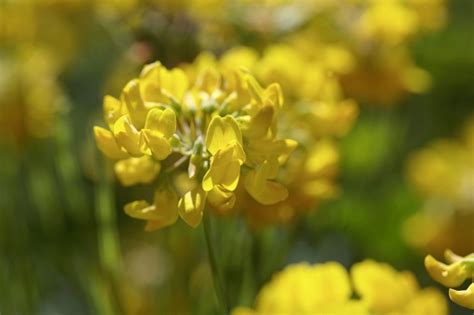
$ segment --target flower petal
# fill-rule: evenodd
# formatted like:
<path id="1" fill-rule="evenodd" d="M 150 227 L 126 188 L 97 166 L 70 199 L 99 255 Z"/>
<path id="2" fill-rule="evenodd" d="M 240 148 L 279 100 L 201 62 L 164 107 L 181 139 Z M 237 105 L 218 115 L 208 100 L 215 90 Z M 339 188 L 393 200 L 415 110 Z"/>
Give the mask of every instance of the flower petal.
<path id="1" fill-rule="evenodd" d="M 97 126 L 94 126 L 94 134 L 97 145 L 101 152 L 102 152 L 108 157 L 112 159 L 121 159 L 129 157 L 127 153 L 121 149 L 111 131 Z"/>
<path id="2" fill-rule="evenodd" d="M 242 145 L 242 135 L 239 127 L 237 123 L 233 117 L 229 115 L 222 117 L 215 115 L 212 119 L 208 127 L 206 135 L 206 146 L 208 150 L 212 155 L 216 154 L 218 150 L 222 149 L 230 143 L 235 141 Z"/>

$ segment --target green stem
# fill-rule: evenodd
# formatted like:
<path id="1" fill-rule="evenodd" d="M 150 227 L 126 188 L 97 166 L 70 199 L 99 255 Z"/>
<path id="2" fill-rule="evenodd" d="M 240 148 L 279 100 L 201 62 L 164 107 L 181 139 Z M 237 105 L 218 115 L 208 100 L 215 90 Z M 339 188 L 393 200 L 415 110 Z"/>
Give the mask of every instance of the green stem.
<path id="1" fill-rule="evenodd" d="M 122 261 L 117 225 L 117 220 L 115 212 L 115 205 L 113 193 L 113 185 L 110 180 L 111 176 L 109 166 L 108 168 L 106 162 L 101 156 L 98 160 L 99 180 L 96 187 L 95 196 L 95 205 L 96 217 L 98 224 L 98 241 L 99 257 L 102 269 L 105 271 L 106 279 L 109 281 L 108 292 L 110 306 L 96 305 L 100 308 L 105 307 L 111 307 L 115 309 L 115 314 L 123 314 L 122 306 L 120 302 L 120 292 L 119 283 L 121 279 Z M 107 303 L 107 301 L 101 297 L 96 300 Z M 102 292 L 101 290 L 96 290 L 96 294 Z M 99 288 L 101 288 L 101 284 L 98 284 Z"/>
<path id="2" fill-rule="evenodd" d="M 229 314 L 229 310 L 227 302 L 225 296 L 224 285 L 223 287 L 222 277 L 215 253 L 211 238 L 212 238 L 212 232 L 210 218 L 208 211 L 205 211 L 203 221 L 204 232 L 208 254 L 209 261 L 211 269 L 213 280 L 213 284 L 214 288 L 220 307 L 221 311 L 225 314 Z"/>
<path id="3" fill-rule="evenodd" d="M 110 172 L 104 160 L 100 160 L 100 177 L 95 197 L 96 217 L 98 222 L 99 234 L 99 253 L 101 262 L 104 268 L 114 276 L 120 275 L 121 263 L 121 257 L 115 210 L 115 206 L 113 198 L 113 189 L 109 179 L 110 177 Z"/>

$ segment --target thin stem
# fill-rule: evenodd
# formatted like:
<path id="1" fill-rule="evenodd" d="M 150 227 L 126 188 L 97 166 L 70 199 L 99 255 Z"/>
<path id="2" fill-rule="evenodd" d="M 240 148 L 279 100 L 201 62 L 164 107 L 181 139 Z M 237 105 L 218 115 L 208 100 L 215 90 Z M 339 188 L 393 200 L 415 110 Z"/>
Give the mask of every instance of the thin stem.
<path id="1" fill-rule="evenodd" d="M 98 160 L 99 164 L 100 178 L 96 188 L 95 203 L 96 218 L 98 223 L 98 245 L 100 262 L 109 282 L 109 301 L 110 305 L 106 306 L 102 305 L 96 305 L 101 309 L 104 307 L 111 307 L 115 310 L 114 314 L 124 314 L 120 300 L 120 289 L 119 285 L 122 268 L 122 264 L 121 255 L 115 210 L 115 205 L 113 197 L 113 187 L 110 181 L 110 170 L 107 166 L 104 159 L 101 156 Z M 104 302 L 103 297 L 96 300 Z M 98 283 L 97 285 L 103 285 Z"/>
<path id="2" fill-rule="evenodd" d="M 229 310 L 226 298 L 220 270 L 216 257 L 213 246 L 211 238 L 212 238 L 212 232 L 210 218 L 208 211 L 205 211 L 203 221 L 204 232 L 208 254 L 209 261 L 211 269 L 213 280 L 213 284 L 214 288 L 221 310 L 224 314 L 228 314 Z"/>

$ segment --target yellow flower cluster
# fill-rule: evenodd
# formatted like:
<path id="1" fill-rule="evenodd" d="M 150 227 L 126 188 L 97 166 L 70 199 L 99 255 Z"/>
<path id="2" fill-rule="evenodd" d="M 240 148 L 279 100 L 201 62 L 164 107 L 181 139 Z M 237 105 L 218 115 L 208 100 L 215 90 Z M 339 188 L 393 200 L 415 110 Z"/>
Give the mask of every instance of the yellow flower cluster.
<path id="1" fill-rule="evenodd" d="M 444 0 L 422 0 L 418 1 L 390 0 L 383 1 L 369 0 L 361 1 L 343 2 L 334 14 L 335 19 L 339 20 L 340 32 L 351 39 L 344 43 L 353 55 L 355 62 L 353 68 L 341 77 L 346 93 L 361 101 L 387 106 L 395 104 L 407 93 L 418 93 L 423 92 L 430 86 L 430 77 L 428 73 L 416 66 L 409 51 L 409 43 L 415 37 L 427 31 L 435 30 L 443 26 L 446 17 Z M 311 32 L 315 36 L 317 27 Z"/>
<path id="2" fill-rule="evenodd" d="M 298 144 L 291 139 L 277 139 L 278 116 L 283 106 L 283 96 L 279 85 L 274 83 L 263 89 L 251 74 L 235 68 L 222 71 L 212 67 L 202 68 L 187 74 L 180 68 L 168 70 L 157 61 L 144 67 L 139 77 L 127 83 L 119 100 L 108 95 L 104 99 L 104 119 L 109 128 L 95 127 L 94 131 L 97 144 L 100 150 L 111 159 L 116 159 L 115 172 L 123 185 L 155 182 L 156 188 L 153 204 L 141 199 L 126 205 L 125 212 L 133 217 L 147 221 L 146 230 L 154 230 L 174 223 L 179 216 L 189 225 L 195 227 L 200 224 L 206 204 L 221 211 L 227 211 L 233 208 L 236 200 L 235 192 L 240 185 L 258 202 L 267 206 L 287 198 L 287 189 L 275 180 L 281 167 Z"/>
<path id="3" fill-rule="evenodd" d="M 289 266 L 281 272 L 273 276 L 272 280 L 262 288 L 256 299 L 255 309 L 239 308 L 233 310 L 232 315 L 287 314 L 359 314 L 393 314 L 442 315 L 448 313 L 447 304 L 441 293 L 432 288 L 420 289 L 414 276 L 408 272 L 398 272 L 389 265 L 369 260 L 353 265 L 349 274 L 343 266 L 336 262 L 312 265 L 301 263 Z M 357 294 L 358 298 L 353 298 L 353 293 Z"/>
<path id="4" fill-rule="evenodd" d="M 268 50 L 269 59 L 273 59 L 288 53 L 282 51 L 280 45 L 286 50 L 291 51 L 292 63 L 284 62 L 283 71 L 294 64 L 323 64 L 333 71 L 340 81 L 345 94 L 370 104 L 393 105 L 406 94 L 423 92 L 430 87 L 430 75 L 416 65 L 409 51 L 409 45 L 412 40 L 423 33 L 441 28 L 446 22 L 446 7 L 445 0 L 359 0 L 355 1 L 269 0 L 250 1 L 202 0 L 195 1 L 183 0 L 176 1 L 162 0 L 155 0 L 144 3 L 134 0 L 121 1 L 107 0 L 95 4 L 100 12 L 116 12 L 118 16 L 128 15 L 133 17 L 129 26 L 133 28 L 137 26 L 137 21 L 147 20 L 149 15 L 158 12 L 167 15 L 183 17 L 196 26 L 196 38 L 204 49 L 212 51 L 223 51 L 240 44 L 249 44 L 248 37 L 257 39 L 259 49 Z M 303 71 L 304 76 L 309 71 Z"/>
<path id="5" fill-rule="evenodd" d="M 52 134 L 65 95 L 58 80 L 59 76 L 76 52 L 78 32 L 77 21 L 70 17 L 76 16 L 80 1 L 50 0 L 27 0 L 19 1 L 5 0 L 0 7 L 0 51 L 2 58 L 0 65 L 0 136 L 14 142 L 23 144 L 31 139 L 48 137 Z"/>
<path id="6" fill-rule="evenodd" d="M 414 185 L 425 198 L 425 204 L 422 210 L 410 218 L 405 225 L 405 235 L 408 242 L 417 247 L 424 249 L 424 251 L 439 254 L 443 252 L 445 248 L 451 248 L 457 252 L 464 254 L 471 252 L 474 247 L 474 240 L 472 236 L 472 230 L 474 219 L 474 200 L 473 196 L 474 186 L 474 117 L 467 122 L 461 139 L 451 139 L 439 140 L 413 154 L 408 162 L 407 173 L 409 178 Z"/>
<path id="7" fill-rule="evenodd" d="M 445 250 L 445 258 L 448 263 L 448 265 L 438 261 L 429 254 L 425 259 L 425 266 L 431 277 L 435 280 L 447 287 L 449 287 L 449 296 L 452 301 L 460 305 L 469 309 L 474 310 L 474 252 L 464 257 L 456 255 L 451 250 Z M 460 287 L 465 281 L 470 279 L 472 282 L 466 290 L 457 290 L 451 288 Z"/>
<path id="8" fill-rule="evenodd" d="M 341 89 L 336 78 L 324 63 L 311 62 L 295 49 L 284 45 L 275 45 L 268 48 L 261 57 L 254 49 L 246 47 L 235 48 L 225 53 L 218 59 L 207 53 L 201 54 L 192 65 L 188 65 L 188 72 L 209 67 L 215 67 L 226 73 L 236 64 L 250 70 L 262 83 L 280 82 L 286 98 L 286 105 L 282 110 L 283 114 L 279 124 L 281 133 L 298 141 L 300 145 L 287 164 L 282 181 L 290 192 L 288 197 L 270 205 L 255 202 L 255 198 L 247 198 L 245 190 L 240 192 L 237 209 L 243 210 L 250 223 L 254 226 L 288 222 L 300 213 L 313 210 L 320 201 L 337 196 L 338 190 L 335 182 L 338 171 L 339 155 L 335 140 L 346 133 L 357 116 L 358 108 L 354 101 L 343 98 Z"/>
<path id="9" fill-rule="evenodd" d="M 199 10 L 193 10 L 190 5 L 187 12 L 198 21 L 202 31 L 200 35 L 203 46 L 209 49 L 224 49 L 237 41 L 242 30 L 275 44 L 274 37 L 278 36 L 278 44 L 289 45 L 297 51 L 297 55 L 313 56 L 312 62 L 320 62 L 324 60 L 337 66 L 343 72 L 334 71 L 342 78 L 343 87 L 347 94 L 370 103 L 385 105 L 395 104 L 406 92 L 419 93 L 424 91 L 430 86 L 430 78 L 427 72 L 416 66 L 409 52 L 410 41 L 423 33 L 441 28 L 446 22 L 446 6 L 444 0 L 396 0 L 318 1 L 298 0 L 296 1 L 218 1 L 197 1 Z M 285 69 L 294 63 L 286 63 Z M 290 59 L 298 64 L 298 59 Z"/>
<path id="10" fill-rule="evenodd" d="M 0 135 L 3 139 L 16 145 L 25 144 L 31 138 L 43 138 L 51 135 L 54 129 L 57 114 L 61 109 L 63 94 L 56 80 L 57 75 L 54 63 L 45 52 L 38 50 L 25 50 L 13 57 L 8 57 L 0 61 Z"/>

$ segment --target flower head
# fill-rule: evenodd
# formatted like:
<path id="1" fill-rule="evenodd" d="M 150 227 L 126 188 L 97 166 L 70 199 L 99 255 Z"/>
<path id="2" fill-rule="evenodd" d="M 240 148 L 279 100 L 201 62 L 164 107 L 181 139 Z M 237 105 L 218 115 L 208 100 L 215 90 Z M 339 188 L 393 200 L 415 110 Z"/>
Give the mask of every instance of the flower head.
<path id="1" fill-rule="evenodd" d="M 98 147 L 109 158 L 116 160 L 115 171 L 122 184 L 127 185 L 155 183 L 157 187 L 153 204 L 143 200 L 133 202 L 125 206 L 125 212 L 131 216 L 148 221 L 146 230 L 152 230 L 174 223 L 179 216 L 192 227 L 199 225 L 206 205 L 221 210 L 230 210 L 235 204 L 235 192 L 240 185 L 261 204 L 273 204 L 287 197 L 287 189 L 275 181 L 280 166 L 284 164 L 297 143 L 291 139 L 277 139 L 278 115 L 283 103 L 283 96 L 278 84 L 271 84 L 266 88 L 262 87 L 253 76 L 243 70 L 234 68 L 221 71 L 215 67 L 196 67 L 194 72 L 184 72 L 181 68 L 168 69 L 156 62 L 144 67 L 139 77 L 127 83 L 119 99 L 109 96 L 104 97 L 104 119 L 109 128 L 95 127 L 94 132 Z"/>

